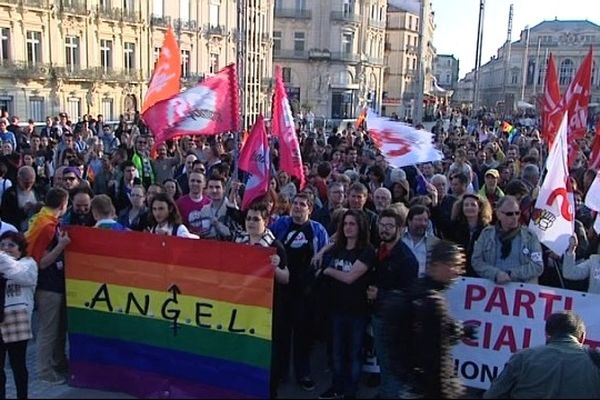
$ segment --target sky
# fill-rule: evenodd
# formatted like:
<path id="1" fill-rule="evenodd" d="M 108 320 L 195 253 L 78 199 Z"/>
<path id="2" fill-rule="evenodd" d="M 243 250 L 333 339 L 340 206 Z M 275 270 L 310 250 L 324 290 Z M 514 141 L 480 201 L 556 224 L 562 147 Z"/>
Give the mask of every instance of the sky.
<path id="1" fill-rule="evenodd" d="M 482 57 L 482 64 L 486 63 L 492 56 L 497 54 L 497 50 L 506 40 L 509 10 L 510 4 L 514 4 L 512 36 L 512 42 L 518 39 L 521 31 L 528 25 L 532 27 L 545 20 L 552 20 L 556 17 L 560 20 L 583 20 L 587 18 L 600 26 L 600 14 L 596 11 L 600 5 L 600 0 L 486 0 L 485 10 Z M 475 67 L 476 40 L 480 0 L 431 0 L 435 14 L 436 29 L 434 35 L 434 45 L 437 50 L 437 54 L 453 54 L 460 62 L 459 78 L 461 78 Z"/>

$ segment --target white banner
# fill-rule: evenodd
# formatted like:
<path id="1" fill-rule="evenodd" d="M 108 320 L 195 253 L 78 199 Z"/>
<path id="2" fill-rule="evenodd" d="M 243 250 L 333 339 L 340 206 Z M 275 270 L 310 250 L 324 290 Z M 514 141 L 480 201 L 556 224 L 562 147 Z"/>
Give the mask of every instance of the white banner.
<path id="1" fill-rule="evenodd" d="M 490 386 L 491 380 L 499 374 L 512 354 L 521 349 L 545 344 L 545 320 L 552 313 L 564 310 L 573 310 L 584 320 L 587 328 L 586 345 L 600 348 L 600 314 L 598 310 L 600 303 L 600 295 L 553 288 L 538 285 L 513 283 L 505 285 L 497 285 L 491 281 L 478 278 L 462 278 L 448 291 L 447 296 L 453 317 L 462 321 L 469 321 L 480 326 L 477 339 L 472 341 L 467 339 L 460 342 L 453 350 L 455 370 L 465 385 L 477 388 L 486 389 Z"/>

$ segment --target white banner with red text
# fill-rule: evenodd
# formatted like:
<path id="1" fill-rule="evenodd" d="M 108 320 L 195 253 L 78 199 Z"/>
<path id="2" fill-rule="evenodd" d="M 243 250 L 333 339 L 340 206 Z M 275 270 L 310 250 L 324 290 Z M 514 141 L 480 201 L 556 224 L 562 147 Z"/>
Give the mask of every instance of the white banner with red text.
<path id="1" fill-rule="evenodd" d="M 522 349 L 545 344 L 545 321 L 550 314 L 564 310 L 573 310 L 585 321 L 587 332 L 585 344 L 594 347 L 600 347 L 600 314 L 598 310 L 600 303 L 600 295 L 553 288 L 539 285 L 512 283 L 504 285 L 498 285 L 491 281 L 478 278 L 462 278 L 449 289 L 447 294 L 452 316 L 461 321 L 479 325 L 477 340 L 463 339 L 453 350 L 455 370 L 466 386 L 487 389 L 492 381 L 502 370 L 512 354 Z"/>

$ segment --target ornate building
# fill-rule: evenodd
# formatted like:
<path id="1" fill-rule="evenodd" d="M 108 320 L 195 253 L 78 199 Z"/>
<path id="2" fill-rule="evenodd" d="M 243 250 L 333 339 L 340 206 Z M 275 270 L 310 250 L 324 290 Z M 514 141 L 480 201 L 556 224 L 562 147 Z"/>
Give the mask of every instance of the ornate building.
<path id="1" fill-rule="evenodd" d="M 441 88 L 449 90 L 455 89 L 459 73 L 459 60 L 454 57 L 454 55 L 437 55 L 434 64 L 434 74 L 438 84 Z"/>
<path id="2" fill-rule="evenodd" d="M 362 104 L 368 104 L 379 110 L 381 103 L 383 80 L 383 63 L 386 14 L 386 0 L 277 0 L 275 8 L 275 19 L 273 31 L 273 54 L 274 62 L 282 65 L 284 82 L 294 111 L 311 110 L 318 117 L 329 119 L 341 119 L 354 118 Z"/>
<path id="3" fill-rule="evenodd" d="M 524 28 L 517 41 L 504 44 L 490 61 L 480 68 L 480 105 L 502 109 L 505 103 L 507 112 L 517 107 L 521 100 L 525 106 L 535 106 L 538 98 L 542 95 L 546 71 L 546 61 L 549 53 L 553 54 L 557 68 L 559 84 L 563 94 L 591 46 L 593 48 L 594 64 L 592 75 L 592 85 L 591 104 L 600 104 L 600 73 L 597 67 L 600 61 L 600 26 L 589 21 L 569 21 L 553 20 L 542 22 L 528 30 Z M 453 101 L 465 103 L 472 101 L 472 71 L 458 84 L 459 88 L 453 97 Z"/>
<path id="4" fill-rule="evenodd" d="M 412 118 L 418 91 L 420 90 L 418 83 L 419 33 L 421 23 L 419 14 L 389 4 L 387 12 L 387 23 L 385 49 L 385 59 L 384 90 L 382 104 L 382 114 L 388 116 L 395 114 L 401 118 Z M 422 57 L 424 77 L 423 83 L 425 116 L 433 109 L 428 105 L 434 105 L 436 101 L 433 70 L 433 64 L 436 54 L 436 50 L 432 43 L 435 29 L 434 14 L 428 6 L 429 11 L 424 25 Z"/>
<path id="5" fill-rule="evenodd" d="M 241 36 L 238 30 L 237 0 L 20 0 L 6 1 L 0 0 L 0 107 L 25 119 L 44 120 L 45 116 L 66 111 L 74 122 L 84 114 L 103 114 L 107 120 L 115 120 L 120 113 L 130 114 L 140 108 L 154 64 L 158 57 L 165 33 L 170 24 L 174 27 L 181 50 L 182 87 L 193 85 L 204 77 L 237 60 L 236 43 Z M 264 110 L 266 93 L 261 83 L 272 71 L 271 40 L 273 1 L 239 0 L 246 2 L 247 32 L 245 36 L 248 58 L 243 89 L 247 95 L 245 114 L 253 115 Z M 261 69 L 251 67 L 260 58 Z"/>

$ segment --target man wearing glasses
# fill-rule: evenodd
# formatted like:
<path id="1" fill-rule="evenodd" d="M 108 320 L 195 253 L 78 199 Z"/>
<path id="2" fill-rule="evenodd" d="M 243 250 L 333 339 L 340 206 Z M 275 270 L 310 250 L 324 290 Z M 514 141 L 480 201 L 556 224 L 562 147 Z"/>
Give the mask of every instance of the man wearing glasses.
<path id="1" fill-rule="evenodd" d="M 542 256 L 542 249 L 537 237 L 520 224 L 520 208 L 517 199 L 512 196 L 504 196 L 497 202 L 496 213 L 498 221 L 496 225 L 484 228 L 475 244 L 472 259 L 472 267 L 480 277 L 488 279 L 500 284 L 512 282 L 538 283 L 538 277 L 542 274 L 544 267 Z"/>
<path id="2" fill-rule="evenodd" d="M 148 139 L 144 136 L 138 136 L 135 140 L 134 148 L 131 160 L 139 173 L 139 177 L 141 180 L 143 185 L 147 188 L 155 182 L 155 173 L 149 156 L 148 145 Z"/>

